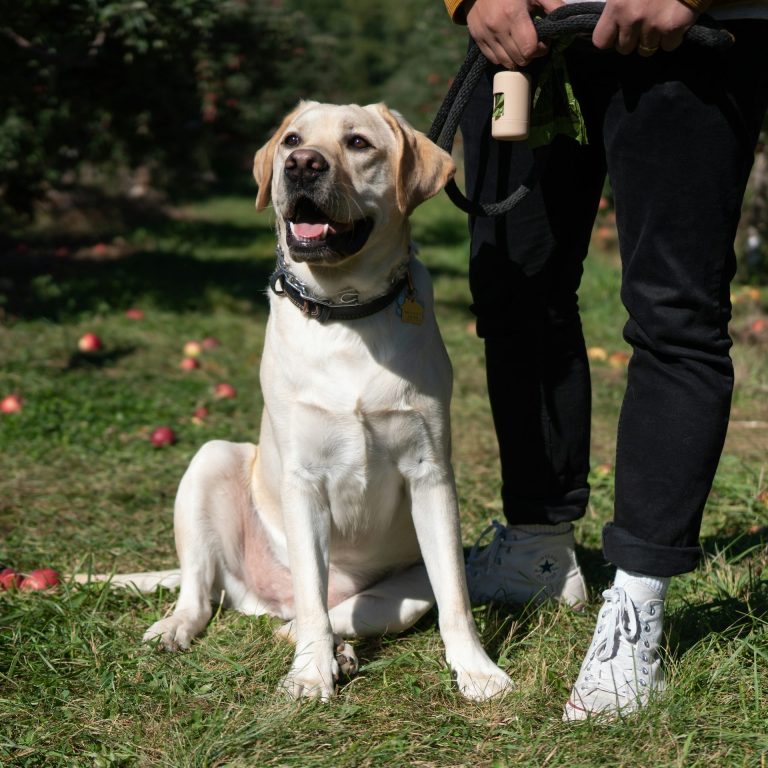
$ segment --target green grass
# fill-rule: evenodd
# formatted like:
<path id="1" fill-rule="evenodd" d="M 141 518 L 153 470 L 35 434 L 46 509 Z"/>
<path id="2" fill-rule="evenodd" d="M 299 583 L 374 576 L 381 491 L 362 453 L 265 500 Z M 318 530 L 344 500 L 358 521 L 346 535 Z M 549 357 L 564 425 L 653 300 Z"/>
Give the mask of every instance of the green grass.
<path id="1" fill-rule="evenodd" d="M 291 647 L 273 639 L 273 622 L 220 611 L 190 654 L 157 654 L 140 647 L 140 635 L 173 604 L 172 592 L 146 596 L 68 584 L 54 594 L 0 594 L 0 766 L 569 766 L 760 766 L 768 762 L 768 559 L 765 530 L 768 441 L 768 359 L 764 347 L 744 342 L 733 349 L 739 380 L 734 405 L 734 421 L 701 533 L 708 560 L 698 571 L 673 581 L 669 602 L 667 667 L 671 684 L 667 697 L 633 719 L 612 725 L 571 727 L 560 722 L 560 712 L 590 636 L 600 590 L 611 577 L 600 552 L 600 528 L 611 515 L 613 435 L 625 377 L 625 367 L 594 361 L 594 492 L 588 514 L 578 527 L 579 552 L 595 598 L 585 615 L 551 606 L 513 611 L 475 610 L 484 641 L 516 681 L 516 691 L 502 701 L 471 705 L 452 691 L 433 614 L 404 636 L 359 642 L 361 672 L 330 705 L 288 702 L 274 692 L 291 659 Z M 128 571 L 174 565 L 171 506 L 177 482 L 197 446 L 214 436 L 240 440 L 255 438 L 261 406 L 258 372 L 267 307 L 264 289 L 273 258 L 269 216 L 257 216 L 249 199 L 221 198 L 184 209 L 171 219 L 153 218 L 117 230 L 66 236 L 51 229 L 27 235 L 28 254 L 7 254 L 8 273 L 0 279 L 5 308 L 0 327 L 0 396 L 16 390 L 26 398 L 22 413 L 0 416 L 0 560 L 25 571 L 46 564 L 66 573 L 84 569 Z M 466 229 L 461 216 L 442 198 L 418 210 L 413 230 L 435 279 L 439 318 L 455 369 L 454 450 L 465 540 L 471 544 L 491 517 L 500 516 L 495 443 L 486 398 L 481 345 L 472 332 L 466 277 Z M 616 255 L 594 251 L 580 294 L 589 346 L 624 352 Z M 204 353 L 202 369 L 187 374 L 177 369 L 184 341 L 215 335 L 223 344 Z M 768 310 L 768 290 L 756 298 L 736 287 L 735 332 Z M 76 341 L 88 329 L 102 335 L 106 348 L 93 358 L 77 354 Z M 173 447 L 155 450 L 146 438 L 158 424 L 170 424 L 180 437 Z M 217 401 L 211 392 L 217 381 L 230 381 L 239 390 L 236 400 Z M 196 406 L 208 405 L 211 414 L 200 426 L 191 419 Z M 106 257 L 88 258 L 96 238 L 108 244 Z M 124 317 L 131 305 L 146 311 L 141 321 Z M 54 255 L 64 243 L 71 256 Z"/>

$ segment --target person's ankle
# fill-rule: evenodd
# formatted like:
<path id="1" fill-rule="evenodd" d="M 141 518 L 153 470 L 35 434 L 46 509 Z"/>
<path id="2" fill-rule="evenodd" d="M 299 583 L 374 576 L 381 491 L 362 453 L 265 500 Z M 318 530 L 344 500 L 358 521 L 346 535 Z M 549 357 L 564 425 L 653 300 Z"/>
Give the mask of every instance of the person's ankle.
<path id="1" fill-rule="evenodd" d="M 613 586 L 624 589 L 630 597 L 635 598 L 635 597 L 642 598 L 644 601 L 648 599 L 647 594 L 648 591 L 652 592 L 657 599 L 665 600 L 671 579 L 669 577 L 651 576 L 632 571 L 617 568 Z"/>

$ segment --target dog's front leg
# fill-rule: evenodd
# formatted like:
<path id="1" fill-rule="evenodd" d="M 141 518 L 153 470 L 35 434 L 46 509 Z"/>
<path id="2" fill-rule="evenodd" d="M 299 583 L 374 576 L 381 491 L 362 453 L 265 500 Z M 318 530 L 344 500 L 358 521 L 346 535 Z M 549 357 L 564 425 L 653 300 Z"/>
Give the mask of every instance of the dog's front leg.
<path id="1" fill-rule="evenodd" d="M 465 697 L 476 700 L 483 700 L 503 693 L 511 689 L 512 683 L 509 677 L 490 660 L 480 642 L 472 614 L 466 584 L 457 499 L 451 470 L 421 462 L 418 468 L 409 474 L 413 519 L 421 551 L 438 607 L 440 632 L 445 646 L 446 659 L 454 675 L 459 690 Z"/>
<path id="2" fill-rule="evenodd" d="M 334 653 L 333 637 L 327 607 L 330 523 L 330 508 L 317 478 L 303 477 L 301 472 L 287 472 L 282 489 L 282 509 L 293 588 L 295 611 L 294 625 L 296 648 L 291 669 L 281 683 L 281 688 L 294 698 L 308 697 L 326 700 L 333 696 L 339 669 Z"/>

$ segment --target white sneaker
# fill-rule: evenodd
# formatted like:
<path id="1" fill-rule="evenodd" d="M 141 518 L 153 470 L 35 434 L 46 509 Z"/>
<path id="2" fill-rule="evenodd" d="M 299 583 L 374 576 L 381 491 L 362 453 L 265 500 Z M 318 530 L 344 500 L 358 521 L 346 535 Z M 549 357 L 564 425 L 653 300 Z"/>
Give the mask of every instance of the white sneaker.
<path id="1" fill-rule="evenodd" d="M 587 602 L 586 585 L 575 555 L 573 527 L 561 533 L 529 533 L 512 526 L 504 526 L 494 520 L 471 549 L 465 565 L 470 599 L 473 604 L 495 602 L 506 604 L 524 604 L 533 600 L 540 603 L 550 599 L 560 600 L 572 606 Z M 480 547 L 490 531 L 495 531 L 493 538 L 487 545 Z"/>
<path id="2" fill-rule="evenodd" d="M 598 715 L 609 717 L 627 714 L 647 704 L 652 691 L 661 693 L 666 687 L 658 651 L 662 635 L 664 603 L 657 593 L 640 585 L 631 585 L 632 597 L 622 587 L 614 587 L 604 592 L 605 603 L 598 615 L 597 624 L 592 641 L 569 699 L 564 707 L 563 720 L 581 720 Z"/>

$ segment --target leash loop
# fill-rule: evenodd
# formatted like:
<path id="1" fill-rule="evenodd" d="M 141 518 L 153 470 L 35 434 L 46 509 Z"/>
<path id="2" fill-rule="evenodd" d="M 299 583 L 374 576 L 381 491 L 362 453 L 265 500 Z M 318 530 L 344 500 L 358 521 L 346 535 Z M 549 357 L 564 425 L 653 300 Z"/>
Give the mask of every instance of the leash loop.
<path id="1" fill-rule="evenodd" d="M 473 40 L 465 59 L 445 97 L 427 134 L 428 138 L 444 150 L 451 152 L 461 117 L 477 84 L 487 68 L 492 66 Z M 546 40 L 566 35 L 588 35 L 594 30 L 604 7 L 603 2 L 580 2 L 560 6 L 546 16 L 533 20 L 539 39 Z M 447 196 L 459 209 L 470 215 L 492 217 L 503 215 L 516 206 L 531 190 L 537 182 L 537 174 L 533 167 L 527 176 L 510 196 L 498 202 L 472 202 L 463 194 L 454 180 L 450 180 L 445 188 Z M 697 23 L 686 31 L 682 41 L 715 51 L 724 51 L 733 44 L 734 38 L 728 31 L 719 27 L 716 21 L 703 13 L 697 18 Z"/>

